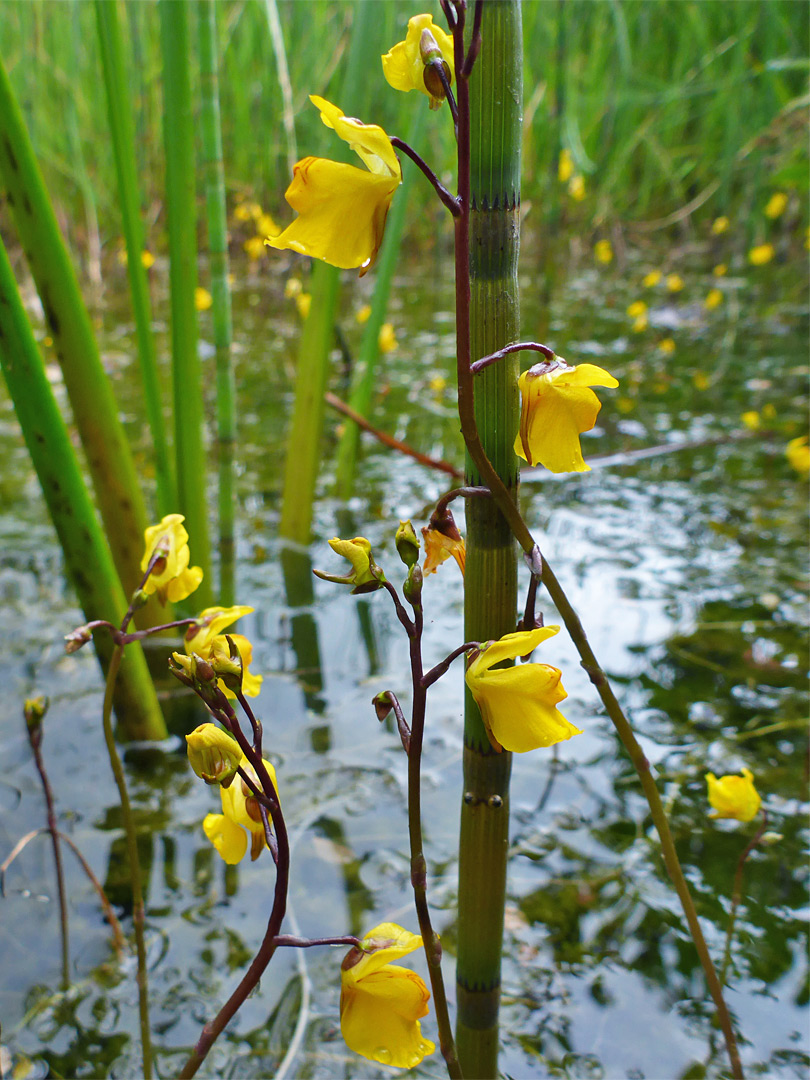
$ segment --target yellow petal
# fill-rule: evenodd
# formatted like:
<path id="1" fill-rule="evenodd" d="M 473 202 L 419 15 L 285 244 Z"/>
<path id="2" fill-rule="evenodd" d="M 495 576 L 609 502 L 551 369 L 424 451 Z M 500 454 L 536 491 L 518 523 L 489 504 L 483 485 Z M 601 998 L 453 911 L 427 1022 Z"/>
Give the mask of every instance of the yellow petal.
<path id="1" fill-rule="evenodd" d="M 541 643 L 556 635 L 560 629 L 560 625 L 551 625 L 533 629 L 529 631 L 518 631 L 505 635 L 499 639 L 488 643 L 484 649 L 471 665 L 469 670 L 482 673 L 507 660 L 513 660 L 520 656 L 527 655 L 531 652 Z"/>
<path id="2" fill-rule="evenodd" d="M 230 820 L 227 816 L 220 814 L 208 814 L 203 821 L 203 829 L 206 836 L 227 864 L 235 864 L 241 861 L 247 850 L 247 835 L 244 830 Z M 239 783 L 238 779 L 231 787 L 235 787 Z"/>
<path id="3" fill-rule="evenodd" d="M 401 179 L 401 166 L 389 138 L 383 129 L 377 125 L 367 125 L 355 118 L 348 117 L 336 106 L 318 96 L 311 95 L 310 99 L 320 112 L 322 122 L 328 127 L 333 128 L 340 138 L 347 142 L 352 150 L 359 155 L 370 172 L 390 179 L 395 178 L 398 185 Z"/>
<path id="4" fill-rule="evenodd" d="M 344 985 L 341 995 L 341 1030 L 347 1046 L 364 1057 L 399 1068 L 412 1068 L 435 1049 L 434 1044 L 422 1036 L 418 1018 L 427 1014 L 428 991 L 423 981 L 415 972 L 389 965 L 373 973 L 354 985 Z"/>
<path id="5" fill-rule="evenodd" d="M 170 603 L 176 603 L 185 599 L 197 589 L 203 578 L 203 570 L 199 567 L 191 567 L 185 569 L 168 583 L 165 589 L 165 595 Z"/>
<path id="6" fill-rule="evenodd" d="M 254 608 L 243 605 L 229 607 L 215 606 L 204 609 L 196 618 L 194 623 L 187 628 L 184 638 L 184 646 L 187 653 L 195 652 L 203 658 L 207 658 L 211 644 L 216 637 L 222 634 L 223 630 L 243 616 L 253 612 Z"/>
<path id="7" fill-rule="evenodd" d="M 453 41 L 451 36 L 434 23 L 430 14 L 421 14 L 409 18 L 406 40 L 395 44 L 390 51 L 381 58 L 384 75 L 388 83 L 395 89 L 405 92 L 415 89 L 431 97 L 424 83 L 424 63 L 421 56 L 420 41 L 423 30 L 427 28 L 433 36 L 445 61 L 450 69 L 450 83 L 453 83 L 454 64 Z"/>
<path id="8" fill-rule="evenodd" d="M 740 775 L 726 775 L 718 778 L 712 773 L 707 773 L 708 797 L 714 812 L 711 816 L 718 818 L 729 818 L 745 822 L 751 821 L 756 815 L 761 805 L 761 799 L 753 783 L 753 774 L 747 768 L 743 768 Z"/>

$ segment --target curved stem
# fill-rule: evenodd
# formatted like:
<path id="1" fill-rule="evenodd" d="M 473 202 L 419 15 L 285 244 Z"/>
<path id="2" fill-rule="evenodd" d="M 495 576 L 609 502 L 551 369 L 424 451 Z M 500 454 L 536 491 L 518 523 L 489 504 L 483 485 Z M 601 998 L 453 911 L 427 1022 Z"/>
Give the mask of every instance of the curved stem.
<path id="1" fill-rule="evenodd" d="M 732 901 L 722 963 L 719 977 L 721 986 L 725 986 L 731 959 L 731 950 L 737 913 L 742 897 L 742 882 L 745 863 L 751 853 L 758 844 L 767 829 L 768 823 L 767 811 L 763 811 L 763 821 L 760 829 L 740 854 L 735 874 L 732 895 Z"/>
<path id="2" fill-rule="evenodd" d="M 510 344 L 472 363 L 470 367 L 473 374 L 477 374 L 484 370 L 488 367 L 510 355 L 524 351 L 533 351 L 542 353 L 548 362 L 554 361 L 556 355 L 553 350 L 546 346 L 536 342 L 526 342 Z M 551 371 L 557 365 L 552 364 Z"/>
<path id="3" fill-rule="evenodd" d="M 465 653 L 480 646 L 480 642 L 466 642 L 454 650 L 442 661 L 423 675 L 421 682 L 425 690 L 446 673 L 452 663 L 456 658 Z"/>
<path id="4" fill-rule="evenodd" d="M 113 650 L 107 674 L 102 716 L 105 743 L 119 794 L 128 855 L 133 906 L 133 925 L 136 943 L 137 965 L 137 980 L 144 1080 L 152 1080 L 152 1052 L 149 1020 L 147 970 L 144 930 L 145 916 L 140 867 L 135 826 L 122 765 L 115 743 L 111 720 L 114 686 L 123 655 L 123 646 L 117 643 Z"/>
<path id="5" fill-rule="evenodd" d="M 390 141 L 395 148 L 400 150 L 413 161 L 426 177 L 433 187 L 441 201 L 454 217 L 458 216 L 460 212 L 458 202 L 452 195 L 441 183 L 435 174 L 417 152 L 399 137 L 391 136 Z"/>

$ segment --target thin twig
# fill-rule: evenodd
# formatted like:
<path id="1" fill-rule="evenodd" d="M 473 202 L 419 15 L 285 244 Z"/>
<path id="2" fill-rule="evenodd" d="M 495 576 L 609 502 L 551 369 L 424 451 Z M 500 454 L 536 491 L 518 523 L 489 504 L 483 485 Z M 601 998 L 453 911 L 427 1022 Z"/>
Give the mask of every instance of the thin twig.
<path id="1" fill-rule="evenodd" d="M 426 177 L 433 187 L 441 201 L 454 217 L 458 217 L 460 211 L 457 200 L 441 183 L 435 174 L 417 152 L 407 143 L 399 137 L 391 136 L 390 141 L 393 146 L 401 151 L 413 161 Z"/>
<path id="2" fill-rule="evenodd" d="M 546 346 L 536 342 L 525 342 L 510 344 L 472 363 L 469 368 L 473 374 L 478 374 L 486 368 L 512 354 L 524 351 L 533 351 L 542 353 L 548 361 L 552 362 L 557 358 L 553 350 Z M 553 367 L 548 369 L 553 370 Z"/>
<path id="3" fill-rule="evenodd" d="M 731 908 L 726 936 L 723 959 L 719 976 L 721 985 L 725 986 L 729 966 L 731 959 L 731 951 L 737 913 L 742 897 L 742 884 L 744 868 L 746 861 L 761 839 L 768 827 L 768 819 L 767 812 L 763 810 L 763 821 L 758 831 L 741 853 L 739 857 L 734 879 Z"/>

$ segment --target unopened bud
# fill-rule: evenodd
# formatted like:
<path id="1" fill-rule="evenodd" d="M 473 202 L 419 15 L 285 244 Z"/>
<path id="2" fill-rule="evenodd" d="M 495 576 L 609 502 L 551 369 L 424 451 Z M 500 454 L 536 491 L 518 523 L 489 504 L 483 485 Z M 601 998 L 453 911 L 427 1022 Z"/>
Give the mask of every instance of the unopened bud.
<path id="1" fill-rule="evenodd" d="M 393 706 L 388 691 L 384 691 L 377 694 L 372 700 L 378 720 L 382 723 L 389 714 Z"/>
<path id="2" fill-rule="evenodd" d="M 131 603 L 133 610 L 138 610 L 146 605 L 149 600 L 149 595 L 142 589 L 137 589 L 132 596 Z"/>
<path id="3" fill-rule="evenodd" d="M 24 703 L 24 717 L 29 731 L 33 731 L 39 728 L 49 707 L 49 699 L 42 695 L 26 699 Z"/>
<path id="4" fill-rule="evenodd" d="M 240 652 L 230 635 L 224 635 L 229 650 L 227 655 L 222 647 L 222 638 L 216 638 L 213 643 L 209 658 L 211 669 L 230 691 L 241 692 L 243 679 L 243 665 Z"/>
<path id="5" fill-rule="evenodd" d="M 434 36 L 426 27 L 422 32 L 420 39 L 420 54 L 424 65 L 423 80 L 431 99 L 430 104 L 431 109 L 439 108 L 446 95 L 445 88 L 445 83 L 442 79 L 440 71 L 444 74 L 446 82 L 450 84 L 452 77 L 450 67 L 444 59 Z"/>
<path id="6" fill-rule="evenodd" d="M 420 603 L 423 584 L 423 572 L 421 568 L 417 563 L 410 568 L 408 576 L 403 587 L 403 593 L 405 597 L 413 607 Z"/>
<path id="7" fill-rule="evenodd" d="M 400 521 L 395 538 L 396 549 L 402 561 L 406 566 L 411 567 L 418 561 L 420 548 L 420 544 L 411 521 Z"/>
<path id="8" fill-rule="evenodd" d="M 86 644 L 92 640 L 92 634 L 89 628 L 85 625 L 75 629 L 69 634 L 65 636 L 65 653 L 71 654 L 79 650 Z"/>
<path id="9" fill-rule="evenodd" d="M 236 740 L 214 724 L 205 723 L 196 728 L 192 733 L 186 736 L 188 758 L 193 771 L 209 785 L 217 784 L 227 788 L 232 782 L 242 761 L 242 752 Z"/>

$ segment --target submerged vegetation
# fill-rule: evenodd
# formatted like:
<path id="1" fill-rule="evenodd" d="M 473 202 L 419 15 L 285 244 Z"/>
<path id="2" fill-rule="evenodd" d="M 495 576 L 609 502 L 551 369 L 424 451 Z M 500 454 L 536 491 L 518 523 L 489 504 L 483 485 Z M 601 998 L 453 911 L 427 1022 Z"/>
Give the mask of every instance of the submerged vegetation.
<path id="1" fill-rule="evenodd" d="M 806 4 L 676 0 L 444 0 L 421 14 L 376 0 L 10 3 L 0 6 L 0 360 L 9 397 L 0 399 L 8 513 L 0 520 L 10 702 L 0 746 L 10 764 L 0 785 L 0 902 L 9 961 L 0 984 L 0 1075 L 387 1075 L 391 1068 L 458 1076 L 798 1076 L 810 1066 L 806 1027 L 806 874 L 800 856 L 806 804 L 806 586 L 808 166 L 806 136 L 810 25 Z M 61 949 L 52 949 L 51 871 L 35 839 L 51 836 Z"/>

